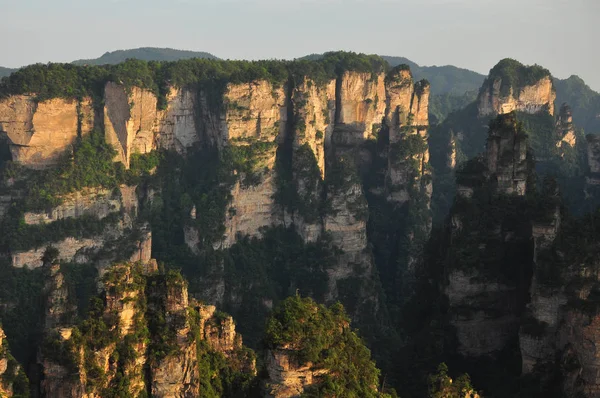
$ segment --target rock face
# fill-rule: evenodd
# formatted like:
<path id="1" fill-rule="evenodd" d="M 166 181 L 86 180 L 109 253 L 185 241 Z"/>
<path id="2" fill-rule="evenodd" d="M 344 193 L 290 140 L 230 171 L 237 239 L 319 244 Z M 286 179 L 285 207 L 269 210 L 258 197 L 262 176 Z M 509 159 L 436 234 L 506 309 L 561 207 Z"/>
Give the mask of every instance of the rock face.
<path id="1" fill-rule="evenodd" d="M 6 135 L 10 141 L 11 152 L 13 160 L 27 167 L 39 169 L 51 166 L 57 162 L 60 156 L 70 149 L 78 135 L 82 135 L 90 132 L 93 126 L 93 113 L 90 99 L 85 97 L 82 101 L 58 99 L 36 102 L 33 96 L 19 95 L 9 97 L 0 101 L 0 133 Z"/>
<path id="2" fill-rule="evenodd" d="M 471 159 L 457 174 L 458 196 L 451 212 L 451 249 L 447 281 L 444 291 L 449 303 L 450 324 L 454 327 L 458 354 L 469 358 L 494 357 L 504 350 L 518 337 L 521 315 L 525 309 L 530 280 L 529 274 L 534 256 L 531 250 L 532 232 L 532 221 L 525 209 L 526 203 L 523 197 L 526 191 L 526 182 L 531 170 L 527 157 L 527 148 L 521 130 L 517 128 L 513 114 L 498 116 L 490 125 L 487 150 L 484 158 Z M 545 224 L 538 223 L 536 233 L 538 245 L 545 244 L 545 238 L 551 239 L 553 226 L 555 232 L 558 222 Z M 481 195 L 489 199 L 480 200 Z"/>
<path id="3" fill-rule="evenodd" d="M 256 236 L 260 234 L 259 229 L 276 223 L 273 217 L 274 172 L 276 143 L 285 126 L 287 111 L 285 107 L 285 94 L 283 86 L 275 86 L 265 81 L 259 81 L 254 83 L 234 85 L 229 85 L 224 95 L 225 112 L 221 117 L 222 130 L 214 133 L 214 141 L 221 145 L 244 146 L 268 145 L 266 150 L 253 154 L 259 158 L 258 164 L 253 171 L 260 175 L 258 184 L 245 184 L 243 178 L 237 181 L 231 192 L 232 198 L 225 222 L 226 231 L 222 247 L 229 247 L 235 242 L 237 234 Z"/>
<path id="4" fill-rule="evenodd" d="M 200 375 L 201 369 L 208 372 L 216 371 L 198 366 L 202 356 L 223 355 L 230 372 L 237 372 L 255 376 L 254 358 L 242 346 L 241 336 L 237 334 L 231 317 L 216 315 L 214 307 L 209 308 L 188 302 L 187 283 L 177 274 L 158 274 L 156 262 L 150 261 L 147 265 L 133 264 L 116 264 L 107 271 L 103 279 L 102 308 L 93 308 L 88 324 L 94 324 L 94 328 L 68 328 L 58 325 L 48 329 L 48 337 L 55 347 L 60 347 L 64 355 L 56 356 L 54 351 L 42 350 L 41 361 L 44 377 L 41 386 L 45 396 L 90 397 L 103 396 L 106 391 L 119 391 L 135 396 L 144 391 L 150 391 L 153 397 L 198 397 L 201 377 L 211 379 L 213 375 Z M 49 310 L 56 309 L 56 301 L 52 300 Z M 58 297 L 58 292 L 51 292 L 51 297 Z"/>
<path id="5" fill-rule="evenodd" d="M 381 126 L 381 122 L 385 114 L 386 106 L 385 102 L 386 94 L 384 81 L 385 74 L 378 74 L 351 72 L 346 72 L 337 80 L 336 95 L 335 126 L 332 136 L 332 143 L 337 145 L 350 146 L 360 144 L 368 138 L 374 138 Z"/>
<path id="6" fill-rule="evenodd" d="M 51 223 L 51 222 L 68 218 L 75 218 L 83 216 L 95 216 L 99 219 L 103 219 L 112 213 L 116 213 L 121 211 L 121 209 L 128 212 L 134 218 L 137 214 L 138 202 L 135 193 L 136 186 L 130 187 L 122 185 L 117 194 L 111 190 L 102 188 L 85 188 L 79 191 L 61 197 L 62 204 L 44 213 L 25 212 L 24 217 L 25 223 L 30 225 Z"/>
<path id="7" fill-rule="evenodd" d="M 413 84 L 413 79 L 410 70 L 401 66 L 391 71 L 386 78 L 386 107 L 385 122 L 389 129 L 390 143 L 395 143 L 399 141 L 403 133 L 411 132 L 412 134 L 425 130 L 428 126 L 428 108 L 430 88 L 428 83 L 424 81 Z M 414 126 L 411 130 L 408 126 Z"/>
<path id="8" fill-rule="evenodd" d="M 104 122 L 106 139 L 117 151 L 116 160 L 122 162 L 128 169 L 131 153 L 147 153 L 154 149 L 156 145 L 154 136 L 158 121 L 157 98 L 153 93 L 133 86 L 128 92 L 125 87 L 109 81 L 105 86 L 104 95 Z"/>
<path id="9" fill-rule="evenodd" d="M 294 359 L 293 352 L 288 350 L 276 350 L 267 352 L 266 366 L 271 385 L 266 397 L 281 398 L 293 398 L 302 396 L 305 388 L 313 385 L 323 376 L 330 372 L 325 369 L 314 369 L 311 363 L 305 364 L 301 364 Z"/>
<path id="10" fill-rule="evenodd" d="M 452 272 L 448 278 L 448 286 L 445 292 L 454 315 L 451 323 L 456 329 L 456 336 L 458 340 L 458 353 L 467 357 L 478 357 L 486 355 L 492 355 L 506 347 L 507 343 L 517 334 L 519 326 L 518 321 L 513 309 L 517 306 L 516 287 L 492 281 L 481 281 L 476 272 L 468 273 L 458 270 Z M 494 316 L 490 317 L 491 312 Z"/>
<path id="11" fill-rule="evenodd" d="M 293 89 L 292 98 L 293 108 L 295 113 L 294 117 L 295 121 L 294 148 L 299 148 L 306 144 L 310 147 L 314 155 L 321 174 L 321 178 L 325 178 L 325 141 L 330 140 L 334 125 L 336 93 L 336 81 L 332 80 L 321 87 L 315 82 L 309 78 L 305 78 Z"/>
<path id="12" fill-rule="evenodd" d="M 6 340 L 6 336 L 2 328 L 0 326 L 0 396 L 9 398 L 13 396 L 14 390 L 14 382 L 17 377 L 21 375 L 22 371 L 20 366 L 12 356 L 10 353 L 8 346 L 8 341 Z"/>
<path id="13" fill-rule="evenodd" d="M 526 136 L 518 130 L 516 118 L 513 112 L 509 114 L 502 115 L 497 118 L 494 124 L 490 125 L 490 133 L 488 137 L 486 152 L 487 166 L 492 178 L 496 180 L 498 192 L 509 194 L 525 195 L 526 191 L 527 169 L 527 151 Z"/>
<path id="14" fill-rule="evenodd" d="M 196 93 L 190 89 L 176 89 L 172 88 L 167 98 L 168 104 L 164 118 L 160 122 L 159 144 L 161 148 L 174 149 L 180 153 L 184 153 L 189 148 L 200 141 L 199 129 L 197 125 L 196 117 L 196 110 L 198 106 L 198 101 Z"/>
<path id="15" fill-rule="evenodd" d="M 564 145 L 569 145 L 572 149 L 577 144 L 577 139 L 573 125 L 572 109 L 565 102 L 561 106 L 557 119 L 556 126 L 556 133 L 558 140 L 556 144 L 559 148 Z"/>
<path id="16" fill-rule="evenodd" d="M 546 109 L 550 114 L 554 115 L 554 103 L 556 96 L 551 77 L 548 71 L 538 66 L 525 66 L 513 60 L 507 59 L 500 61 L 491 71 L 479 92 L 478 103 L 478 116 L 490 116 L 518 111 L 532 114 Z M 523 76 L 536 76 L 529 79 Z"/>

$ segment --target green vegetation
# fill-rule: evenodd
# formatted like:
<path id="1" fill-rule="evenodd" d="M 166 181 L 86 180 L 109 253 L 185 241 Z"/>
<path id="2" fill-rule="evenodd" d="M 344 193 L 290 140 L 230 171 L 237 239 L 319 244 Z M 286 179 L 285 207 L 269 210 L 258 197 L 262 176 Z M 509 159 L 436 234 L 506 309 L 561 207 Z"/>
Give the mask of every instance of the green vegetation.
<path id="1" fill-rule="evenodd" d="M 479 395 L 474 389 L 468 374 L 464 374 L 458 377 L 456 380 L 452 380 L 448 374 L 448 366 L 444 363 L 442 363 L 438 366 L 436 375 L 430 375 L 429 388 L 429 398 L 474 398 Z"/>
<path id="2" fill-rule="evenodd" d="M 188 315 L 190 326 L 190 333 L 196 341 L 200 390 L 200 398 L 209 398 L 252 396 L 257 393 L 258 383 L 250 369 L 244 368 L 250 363 L 255 362 L 255 355 L 253 351 L 244 347 L 239 348 L 227 358 L 221 353 L 212 351 L 202 336 L 203 331 L 200 330 L 200 315 L 195 308 L 188 308 Z M 220 314 L 215 313 L 215 318 Z"/>
<path id="3" fill-rule="evenodd" d="M 283 154 L 278 157 L 278 161 L 276 167 L 276 192 L 274 198 L 276 203 L 284 208 L 291 214 L 299 214 L 306 223 L 314 223 L 318 221 L 324 210 L 321 204 L 320 197 L 322 184 L 321 173 L 314 154 L 309 145 L 306 143 L 293 151 L 292 165 L 291 168 L 284 165 Z"/>
<path id="4" fill-rule="evenodd" d="M 431 94 L 429 100 L 429 123 L 434 126 L 442 122 L 453 112 L 461 110 L 476 100 L 477 96 L 477 90 L 473 90 L 458 94 L 447 93 L 441 94 Z"/>
<path id="5" fill-rule="evenodd" d="M 600 132 L 600 120 L 597 116 L 600 112 L 600 93 L 593 90 L 578 76 L 573 75 L 563 80 L 554 78 L 553 80 L 557 95 L 556 104 L 557 110 L 560 105 L 566 103 L 571 106 L 573 114 L 573 120 L 576 127 L 582 129 L 587 133 L 596 134 Z"/>
<path id="6" fill-rule="evenodd" d="M 20 170 L 24 177 L 28 179 L 26 200 L 24 206 L 26 210 L 40 211 L 60 205 L 62 196 L 85 188 L 98 187 L 109 189 L 118 189 L 119 185 L 124 184 L 132 185 L 138 183 L 142 177 L 148 177 L 150 171 L 157 166 L 161 156 L 156 151 L 148 154 L 132 154 L 130 170 L 125 170 L 122 163 L 113 162 L 116 152 L 112 146 L 106 142 L 102 133 L 98 131 L 94 131 L 89 134 L 77 140 L 71 152 L 64 155 L 57 167 L 42 171 L 32 171 Z"/>
<path id="7" fill-rule="evenodd" d="M 160 106 L 165 106 L 165 97 L 170 85 L 177 87 L 194 86 L 218 93 L 222 93 L 226 83 L 245 83 L 264 79 L 275 85 L 282 85 L 290 76 L 309 76 L 319 84 L 323 84 L 346 71 L 353 71 L 376 74 L 386 70 L 387 64 L 381 57 L 347 52 L 330 52 L 315 62 L 274 60 L 254 61 L 238 61 L 195 58 L 161 62 L 130 59 L 115 65 L 89 66 L 78 66 L 70 64 L 35 64 L 20 69 L 9 76 L 2 78 L 0 85 L 0 97 L 15 94 L 35 93 L 39 101 L 51 98 L 79 98 L 90 96 L 98 106 L 101 102 L 102 92 L 105 82 L 112 81 L 119 82 L 127 88 L 135 86 L 150 90 L 158 96 Z"/>
<path id="8" fill-rule="evenodd" d="M 490 70 L 489 76 L 483 84 L 482 89 L 492 90 L 493 82 L 498 79 L 502 80 L 500 91 L 501 96 L 508 96 L 512 87 L 515 96 L 525 87 L 535 84 L 544 77 L 551 77 L 550 71 L 538 65 L 526 66 L 513 59 L 507 58 L 502 60 Z"/>
<path id="9" fill-rule="evenodd" d="M 0 348 L 0 360 L 3 360 L 6 367 L 3 371 L 2 375 L 0 375 L 0 387 L 12 388 L 14 394 L 10 397 L 21 398 L 29 398 L 30 394 L 29 381 L 24 371 L 17 361 L 10 352 L 8 340 L 3 339 Z"/>
<path id="10" fill-rule="evenodd" d="M 44 269 L 36 269 L 32 270 L 15 268 L 10 264 L 10 258 L 1 258 L 0 265 L 0 302 L 12 304 L 0 307 L 0 317 L 3 323 L 3 328 L 10 343 L 12 353 L 21 364 L 26 363 L 35 358 L 37 349 L 41 340 L 43 324 L 42 320 L 43 310 L 43 298 L 40 294 L 43 290 L 46 277 Z"/>
<path id="11" fill-rule="evenodd" d="M 297 291 L 323 301 L 328 287 L 327 269 L 335 264 L 336 250 L 326 238 L 313 243 L 306 243 L 292 228 L 274 227 L 264 230 L 262 239 L 243 237 L 227 251 L 223 253 L 225 278 L 229 281 L 226 292 L 227 297 L 234 292 L 241 300 L 241 304 L 226 300 L 224 309 L 233 314 L 248 345 L 254 348 L 262 334 L 264 323 L 268 310 L 264 303 L 264 299 L 276 303 Z"/>
<path id="12" fill-rule="evenodd" d="M 12 73 L 16 71 L 16 69 L 1 67 L 0 68 L 0 78 L 7 76 L 8 76 Z"/>
<path id="13" fill-rule="evenodd" d="M 363 342 L 349 326 L 349 321 L 341 304 L 335 304 L 329 308 L 317 304 L 312 299 L 293 296 L 283 301 L 273 312 L 267 322 L 265 340 L 267 348 L 274 350 L 286 347 L 293 347 L 292 353 L 301 364 L 311 363 L 314 368 L 320 368 L 329 370 L 306 392 L 306 396 L 380 397 L 389 397 L 391 395 L 377 392 L 379 371 L 370 357 L 370 351 L 365 347 Z"/>

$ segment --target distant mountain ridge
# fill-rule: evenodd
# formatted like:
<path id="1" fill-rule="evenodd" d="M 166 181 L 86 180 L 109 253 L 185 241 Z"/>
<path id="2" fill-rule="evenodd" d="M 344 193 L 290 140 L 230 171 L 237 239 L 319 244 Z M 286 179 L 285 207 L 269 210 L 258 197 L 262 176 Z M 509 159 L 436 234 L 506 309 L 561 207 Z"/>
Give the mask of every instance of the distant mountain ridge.
<path id="1" fill-rule="evenodd" d="M 128 59 L 133 58 L 146 61 L 176 61 L 182 59 L 198 58 L 215 59 L 219 59 L 215 56 L 206 52 L 191 51 L 168 48 L 144 47 L 135 49 L 119 50 L 105 53 L 101 57 L 93 59 L 82 59 L 71 62 L 77 65 L 93 65 L 116 64 L 123 62 Z"/>
<path id="2" fill-rule="evenodd" d="M 557 97 L 555 105 L 559 106 L 563 103 L 567 103 L 572 108 L 573 114 L 573 118 L 577 127 L 582 128 L 586 134 L 600 134 L 600 94 L 592 89 L 577 75 L 573 75 L 566 79 L 554 79 Z"/>
<path id="3" fill-rule="evenodd" d="M 405 64 L 409 66 L 415 80 L 426 79 L 431 83 L 431 94 L 436 95 L 443 94 L 462 95 L 467 92 L 479 90 L 486 76 L 470 70 L 451 65 L 437 66 L 421 66 L 414 62 L 404 57 L 388 56 L 380 56 L 384 59 L 393 67 L 401 64 Z"/>
<path id="4" fill-rule="evenodd" d="M 7 68 L 3 67 L 0 66 L 0 78 L 5 76 L 9 76 L 10 74 L 16 70 L 16 69 Z"/>

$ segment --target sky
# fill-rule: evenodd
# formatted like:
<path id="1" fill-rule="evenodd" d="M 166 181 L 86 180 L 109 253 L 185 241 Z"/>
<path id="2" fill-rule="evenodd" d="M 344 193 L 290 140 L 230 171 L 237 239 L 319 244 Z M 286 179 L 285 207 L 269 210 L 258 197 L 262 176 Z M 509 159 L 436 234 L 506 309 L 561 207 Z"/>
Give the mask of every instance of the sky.
<path id="1" fill-rule="evenodd" d="M 383 55 L 404 56 L 421 65 L 455 65 L 486 74 L 501 58 L 514 58 L 525 64 L 539 64 L 549 69 L 555 77 L 565 78 L 573 74 L 579 75 L 595 90 L 600 91 L 600 22 L 600 0 L 266 0 L 0 0 L 2 19 L 0 26 L 0 66 L 17 67 L 38 62 L 69 62 L 76 59 L 95 58 L 108 51 L 141 47 L 164 47 L 209 52 L 221 58 L 241 59 L 290 58 L 333 50 L 345 50 Z"/>

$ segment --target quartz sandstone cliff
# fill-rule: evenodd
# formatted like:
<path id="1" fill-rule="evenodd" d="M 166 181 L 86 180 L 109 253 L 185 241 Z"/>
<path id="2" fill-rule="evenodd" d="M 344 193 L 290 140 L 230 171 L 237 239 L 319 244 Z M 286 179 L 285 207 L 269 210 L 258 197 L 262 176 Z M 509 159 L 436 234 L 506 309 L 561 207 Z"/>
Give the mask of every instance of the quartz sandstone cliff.
<path id="1" fill-rule="evenodd" d="M 479 116 L 490 116 L 518 111 L 532 114 L 546 109 L 552 116 L 554 113 L 554 103 L 556 96 L 551 78 L 549 75 L 534 83 L 520 88 L 511 86 L 510 85 L 508 94 L 504 95 L 501 89 L 502 85 L 508 82 L 503 82 L 501 78 L 488 77 L 481 90 L 478 99 L 478 108 Z"/>
<path id="2" fill-rule="evenodd" d="M 78 136 L 90 132 L 93 126 L 93 112 L 90 99 L 85 97 L 82 101 L 60 99 L 58 98 L 37 102 L 33 96 L 25 95 L 17 95 L 0 100 L 0 134 L 4 134 L 8 137 L 13 160 L 27 167 L 39 169 L 54 165 L 64 153 L 69 151 Z"/>
<path id="3" fill-rule="evenodd" d="M 155 397 L 194 397 L 199 395 L 201 370 L 198 344 L 206 344 L 205 355 L 222 355 L 234 370 L 246 373 L 252 378 L 255 374 L 254 358 L 243 350 L 241 336 L 237 334 L 231 317 L 216 316 L 214 307 L 207 307 L 188 301 L 187 285 L 179 275 L 158 273 L 156 263 L 152 261 L 144 264 L 114 264 L 104 276 L 102 307 L 94 310 L 100 312 L 84 323 L 81 329 L 57 323 L 57 319 L 64 320 L 66 292 L 63 282 L 50 284 L 47 318 L 53 321 L 47 325 L 48 338 L 53 342 L 46 346 L 62 347 L 62 356 L 56 356 L 55 351 L 41 350 L 40 361 L 43 371 L 42 392 L 48 396 L 75 397 L 90 397 L 103 396 L 107 390 L 136 395 L 147 390 Z M 54 281 L 60 280 L 58 271 L 54 271 Z"/>

